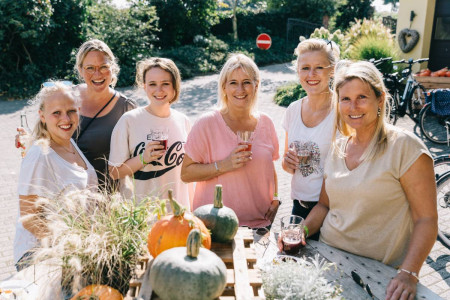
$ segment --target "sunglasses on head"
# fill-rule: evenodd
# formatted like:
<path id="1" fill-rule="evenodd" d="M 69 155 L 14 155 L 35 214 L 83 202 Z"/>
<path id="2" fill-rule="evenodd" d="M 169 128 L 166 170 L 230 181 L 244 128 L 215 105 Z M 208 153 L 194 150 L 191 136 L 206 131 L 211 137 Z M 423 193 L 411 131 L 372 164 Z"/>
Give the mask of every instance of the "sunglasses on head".
<path id="1" fill-rule="evenodd" d="M 55 83 L 57 82 L 70 87 L 74 85 L 73 84 L 71 81 L 64 80 L 62 81 L 50 81 L 42 83 L 42 87 L 51 87 L 56 85 Z"/>
<path id="2" fill-rule="evenodd" d="M 355 271 L 351 271 L 351 275 L 354 281 L 361 287 L 366 291 L 371 298 L 375 298 L 374 297 L 372 293 L 369 285 L 364 283 L 364 282 L 360 276 Z"/>
<path id="3" fill-rule="evenodd" d="M 327 39 L 323 39 L 327 44 L 327 46 L 330 45 L 331 50 L 332 48 L 332 41 Z"/>

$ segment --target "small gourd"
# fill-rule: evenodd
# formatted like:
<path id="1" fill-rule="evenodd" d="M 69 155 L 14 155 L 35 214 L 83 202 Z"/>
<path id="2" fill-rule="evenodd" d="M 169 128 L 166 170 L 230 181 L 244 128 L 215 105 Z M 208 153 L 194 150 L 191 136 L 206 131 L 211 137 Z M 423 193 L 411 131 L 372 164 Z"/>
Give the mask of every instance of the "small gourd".
<path id="1" fill-rule="evenodd" d="M 230 208 L 223 205 L 222 198 L 222 185 L 216 185 L 214 196 L 214 204 L 210 204 L 199 207 L 194 211 L 194 215 L 203 221 L 206 227 L 211 231 L 212 241 L 223 243 L 231 242 L 238 230 L 239 222 L 235 212 Z"/>
<path id="2" fill-rule="evenodd" d="M 90 285 L 84 288 L 78 292 L 75 296 L 70 299 L 73 300 L 87 300 L 91 299 L 106 300 L 123 300 L 123 297 L 121 293 L 117 290 L 111 287 L 104 285 L 98 285 L 94 284 L 96 285 Z"/>
<path id="3" fill-rule="evenodd" d="M 167 250 L 163 252 L 154 260 L 150 270 L 150 283 L 153 290 L 162 300 L 208 300 L 217 298 L 222 294 L 226 284 L 227 269 L 223 261 L 214 253 L 206 249 L 201 247 L 202 233 L 197 229 L 193 229 L 189 234 L 186 247 L 178 247 Z"/>
<path id="4" fill-rule="evenodd" d="M 172 208 L 173 215 L 169 215 L 164 217 L 153 225 L 148 236 L 147 245 L 149 251 L 152 256 L 156 257 L 165 250 L 176 247 L 186 246 L 186 241 L 190 231 L 194 228 L 200 228 L 203 238 L 203 246 L 209 250 L 211 247 L 211 237 L 209 232 L 202 221 L 189 212 L 173 198 L 172 190 L 169 190 L 169 201 Z"/>

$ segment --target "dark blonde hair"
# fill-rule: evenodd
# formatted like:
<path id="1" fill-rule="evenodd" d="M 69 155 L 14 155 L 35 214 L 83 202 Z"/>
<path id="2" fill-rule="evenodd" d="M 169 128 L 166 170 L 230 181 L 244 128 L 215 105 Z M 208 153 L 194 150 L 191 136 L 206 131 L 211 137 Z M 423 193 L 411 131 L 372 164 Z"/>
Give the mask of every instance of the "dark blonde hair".
<path id="1" fill-rule="evenodd" d="M 220 110 L 226 112 L 228 109 L 228 102 L 227 97 L 225 91 L 225 86 L 228 78 L 234 70 L 240 68 L 252 79 L 256 86 L 259 86 L 260 82 L 260 74 L 259 70 L 257 66 L 253 60 L 247 56 L 243 54 L 232 54 L 223 66 L 219 76 L 218 87 L 218 106 Z M 258 89 L 256 89 L 254 97 L 251 104 L 251 111 L 253 111 L 256 104 L 256 100 L 258 95 Z"/>
<path id="2" fill-rule="evenodd" d="M 336 65 L 339 60 L 340 54 L 340 50 L 338 45 L 332 41 L 326 41 L 322 39 L 310 38 L 299 43 L 294 52 L 297 57 L 296 64 L 296 70 L 298 67 L 298 62 L 302 54 L 306 52 L 317 51 L 321 51 L 326 54 L 329 62 L 332 67 Z"/>
<path id="3" fill-rule="evenodd" d="M 65 84 L 59 81 L 49 81 L 53 84 L 47 87 L 43 87 L 34 98 L 31 103 L 37 103 L 39 111 L 45 111 L 45 106 L 46 100 L 54 95 L 59 93 L 64 94 L 74 101 L 77 106 L 79 104 L 79 100 L 77 96 L 72 87 Z M 32 140 L 45 139 L 50 140 L 51 136 L 47 129 L 47 126 L 38 118 L 33 131 L 32 136 Z"/>
<path id="4" fill-rule="evenodd" d="M 389 105 L 388 100 L 390 96 L 384 84 L 382 75 L 378 69 L 371 63 L 366 61 L 361 61 L 353 62 L 346 60 L 338 62 L 335 69 L 334 90 L 333 103 L 336 115 L 335 122 L 333 140 L 333 149 L 343 156 L 342 149 L 337 148 L 336 132 L 338 131 L 344 136 L 350 136 L 354 134 L 354 130 L 344 122 L 340 115 L 339 106 L 339 89 L 345 84 L 354 79 L 358 79 L 369 85 L 378 99 L 382 96 L 382 105 L 380 115 L 377 120 L 375 132 L 372 140 L 367 148 L 361 157 L 361 161 L 366 160 L 370 160 L 381 154 L 385 151 L 387 144 L 387 138 L 386 119 L 389 114 Z"/>
<path id="5" fill-rule="evenodd" d="M 146 74 L 150 69 L 155 68 L 159 68 L 171 74 L 172 80 L 172 84 L 175 92 L 175 96 L 169 103 L 171 104 L 177 102 L 179 98 L 181 90 L 181 77 L 180 72 L 175 63 L 171 59 L 156 57 L 146 59 L 142 60 L 137 63 L 136 78 L 136 85 L 141 88 L 143 88 L 145 84 L 145 78 Z"/>
<path id="6" fill-rule="evenodd" d="M 105 56 L 108 62 L 111 66 L 112 79 L 110 85 L 115 88 L 118 79 L 118 75 L 120 71 L 120 68 L 117 62 L 117 59 L 107 44 L 100 40 L 96 39 L 92 39 L 87 41 L 81 45 L 77 52 L 76 56 L 76 60 L 75 69 L 78 75 L 79 80 L 83 81 L 80 71 L 83 65 L 83 62 L 86 56 L 89 52 L 96 51 L 102 52 Z"/>

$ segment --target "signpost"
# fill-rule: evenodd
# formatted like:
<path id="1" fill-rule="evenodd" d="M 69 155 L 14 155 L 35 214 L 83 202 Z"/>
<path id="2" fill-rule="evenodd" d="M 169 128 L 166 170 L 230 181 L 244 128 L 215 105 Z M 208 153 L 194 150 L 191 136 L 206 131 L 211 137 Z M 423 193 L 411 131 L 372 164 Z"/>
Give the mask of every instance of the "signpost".
<path id="1" fill-rule="evenodd" d="M 271 47 L 272 41 L 269 35 L 265 33 L 261 33 L 263 34 L 259 34 L 256 40 L 256 44 L 258 48 L 265 50 L 267 50 Z"/>

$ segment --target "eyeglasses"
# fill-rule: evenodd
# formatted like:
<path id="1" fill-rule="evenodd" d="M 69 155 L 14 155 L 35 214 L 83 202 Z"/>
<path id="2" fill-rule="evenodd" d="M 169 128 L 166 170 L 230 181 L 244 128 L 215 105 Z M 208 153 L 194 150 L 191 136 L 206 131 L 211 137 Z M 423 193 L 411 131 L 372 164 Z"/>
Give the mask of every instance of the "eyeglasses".
<path id="1" fill-rule="evenodd" d="M 101 74 L 106 74 L 110 72 L 111 68 L 112 67 L 108 64 L 106 64 L 104 65 L 98 66 L 88 65 L 82 68 L 87 72 L 87 73 L 92 75 L 93 74 L 95 73 L 97 69 L 98 69 Z"/>
<path id="2" fill-rule="evenodd" d="M 259 228 L 253 228 L 252 230 L 255 236 L 256 233 L 256 238 L 255 242 L 260 245 L 264 247 L 265 250 L 264 251 L 262 256 L 264 257 L 270 243 L 271 243 L 270 238 L 270 232 L 268 228 L 263 227 Z"/>
<path id="3" fill-rule="evenodd" d="M 332 51 L 332 41 L 327 39 L 323 39 L 327 44 L 327 47 L 329 44 Z"/>
<path id="4" fill-rule="evenodd" d="M 56 83 L 59 83 L 70 87 L 74 85 L 73 84 L 71 81 L 64 80 L 62 81 L 50 81 L 42 83 L 42 87 L 51 87 L 56 86 Z"/>
<path id="5" fill-rule="evenodd" d="M 364 283 L 364 282 L 360 276 L 354 271 L 353 272 L 352 270 L 351 275 L 354 281 L 366 291 L 371 298 L 375 298 L 374 297 L 372 293 L 369 285 Z"/>

